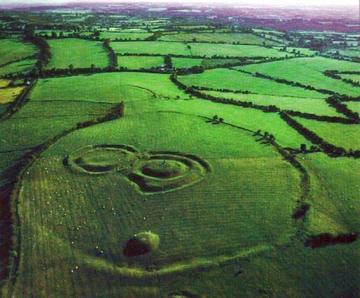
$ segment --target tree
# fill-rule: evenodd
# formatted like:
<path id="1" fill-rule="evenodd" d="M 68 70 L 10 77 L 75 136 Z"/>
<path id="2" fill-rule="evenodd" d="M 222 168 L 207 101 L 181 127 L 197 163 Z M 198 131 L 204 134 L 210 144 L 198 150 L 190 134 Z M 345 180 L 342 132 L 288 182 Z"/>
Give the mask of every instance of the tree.
<path id="1" fill-rule="evenodd" d="M 25 27 L 24 33 L 26 38 L 33 38 L 35 36 L 35 32 L 34 27 L 33 25 L 27 24 Z"/>
<path id="2" fill-rule="evenodd" d="M 74 65 L 72 64 L 69 65 L 69 70 L 72 72 L 74 69 Z"/>
<path id="3" fill-rule="evenodd" d="M 172 59 L 170 55 L 166 55 L 164 58 L 164 63 L 166 68 L 171 69 L 173 67 L 172 63 Z"/>

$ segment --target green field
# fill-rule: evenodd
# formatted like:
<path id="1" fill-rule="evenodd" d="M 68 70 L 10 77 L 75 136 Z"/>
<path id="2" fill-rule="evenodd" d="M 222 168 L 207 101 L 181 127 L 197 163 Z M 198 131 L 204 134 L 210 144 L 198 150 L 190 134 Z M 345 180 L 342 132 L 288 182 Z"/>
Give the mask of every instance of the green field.
<path id="1" fill-rule="evenodd" d="M 36 54 L 37 50 L 32 44 L 23 42 L 19 39 L 0 39 L 0 70 L 6 65 Z"/>
<path id="2" fill-rule="evenodd" d="M 36 60 L 34 59 L 25 59 L 20 61 L 7 64 L 6 66 L 0 67 L 0 76 L 25 72 L 25 73 L 31 71 L 36 63 Z"/>
<path id="3" fill-rule="evenodd" d="M 289 96 L 300 97 L 321 98 L 325 97 L 318 92 L 306 90 L 302 88 L 289 86 L 289 85 L 278 83 L 277 82 L 261 78 L 255 77 L 250 74 L 227 69 L 214 69 L 203 72 L 205 73 L 182 76 L 179 78 L 181 82 L 188 86 L 194 86 L 205 87 L 215 89 L 227 89 L 235 91 L 247 91 L 253 93 L 267 95 Z"/>
<path id="4" fill-rule="evenodd" d="M 47 66 L 48 69 L 56 68 L 61 69 L 65 69 L 70 67 L 68 66 L 73 64 L 74 68 L 89 68 L 93 64 L 97 67 L 105 67 L 109 65 L 107 53 L 102 46 L 101 42 L 89 41 L 81 39 L 76 39 L 69 38 L 65 39 L 60 39 L 48 40 L 49 45 L 52 53 L 52 57 L 49 64 Z"/>
<path id="5" fill-rule="evenodd" d="M 153 42 L 139 41 L 141 42 L 118 42 L 120 43 L 113 42 L 111 45 L 115 52 L 122 54 L 139 54 L 162 55 L 166 55 L 170 54 L 177 55 L 194 56 L 211 57 L 215 56 L 224 57 L 284 57 L 287 55 L 291 56 L 291 54 L 278 51 L 274 49 L 253 45 L 242 45 L 222 44 L 200 43 L 189 43 L 157 41 Z"/>
<path id="6" fill-rule="evenodd" d="M 344 148 L 347 150 L 352 149 L 357 151 L 360 147 L 360 139 L 358 138 L 360 131 L 360 126 L 355 124 L 353 125 L 347 125 L 335 123 L 329 123 L 310 120 L 297 117 L 295 119 L 304 126 L 314 132 L 321 137 L 326 141 L 331 144 Z"/>
<path id="7" fill-rule="evenodd" d="M 128 69 L 143 69 L 158 68 L 164 65 L 164 58 L 161 56 L 121 56 L 119 57 L 118 58 L 118 63 L 119 67 L 124 67 Z"/>
<path id="8" fill-rule="evenodd" d="M 257 72 L 277 78 L 285 79 L 289 81 L 293 81 L 312 86 L 316 88 L 329 90 L 335 92 L 352 96 L 360 96 L 360 87 L 354 87 L 340 80 L 333 79 L 326 76 L 321 73 L 327 70 L 348 71 L 358 71 L 358 63 L 343 61 L 320 57 L 315 57 L 313 58 L 300 58 L 253 65 L 241 67 L 241 69 L 255 73 Z"/>
<path id="9" fill-rule="evenodd" d="M 231 43 L 250 44 L 255 45 L 277 45 L 278 43 L 267 40 L 253 34 L 243 33 L 184 33 L 164 35 L 158 40 L 171 41 L 196 42 L 208 42 Z"/>
<path id="10" fill-rule="evenodd" d="M 142 33 L 134 32 L 136 33 L 120 32 L 114 32 L 109 31 L 105 32 L 101 32 L 100 34 L 100 38 L 103 38 L 113 40 L 117 39 L 126 40 L 143 40 L 153 35 L 152 33 Z"/>
<path id="11" fill-rule="evenodd" d="M 164 74 L 134 73 L 107 73 L 105 74 L 99 74 L 88 76 L 76 76 L 72 77 L 48 79 L 40 80 L 30 96 L 33 100 L 47 100 L 50 98 L 53 100 L 80 100 L 117 103 L 123 101 L 141 99 L 144 95 L 146 99 L 154 95 L 159 98 L 174 98 L 179 97 L 187 100 L 189 96 L 180 91 L 176 86 L 171 83 L 168 75 Z M 53 89 L 62 89 L 60 93 L 53 93 Z M 134 92 L 136 96 L 128 94 Z"/>
<path id="12" fill-rule="evenodd" d="M 347 102 L 346 104 L 348 108 L 351 108 L 349 109 L 360 114 L 360 102 Z"/>
<path id="13" fill-rule="evenodd" d="M 327 232 L 335 234 L 346 233 L 359 229 L 359 224 L 358 219 L 360 215 L 359 209 L 356 207 L 360 189 L 357 181 L 359 181 L 359 161 L 346 158 L 341 158 L 333 159 L 321 154 L 314 154 L 316 155 L 306 156 L 304 164 L 306 165 L 314 185 L 311 195 L 311 202 L 312 208 L 309 215 L 307 226 L 309 233 L 316 234 Z M 344 203 L 348 208 L 341 208 Z"/>
<path id="14" fill-rule="evenodd" d="M 360 75 L 358 74 L 340 74 L 341 78 L 351 80 L 355 82 L 360 83 Z"/>
<path id="15" fill-rule="evenodd" d="M 196 66 L 201 66 L 203 62 L 203 59 L 189 58 L 174 58 L 176 57 L 172 58 L 172 64 L 174 68 L 190 68 Z"/>
<path id="16" fill-rule="evenodd" d="M 318 98 L 302 97 L 296 97 L 276 96 L 272 95 L 252 94 L 242 94 L 227 92 L 207 91 L 203 94 L 208 94 L 215 97 L 235 99 L 236 100 L 246 102 L 251 102 L 258 105 L 267 106 L 273 105 L 283 110 L 289 110 L 296 111 L 318 115 L 335 116 L 340 116 L 335 109 L 331 107 L 323 100 Z"/>
<path id="17" fill-rule="evenodd" d="M 360 56 L 360 49 L 358 48 L 350 48 L 348 49 L 333 49 L 328 51 L 329 54 L 337 54 L 337 53 L 341 56 L 351 57 L 355 57 L 359 58 Z"/>

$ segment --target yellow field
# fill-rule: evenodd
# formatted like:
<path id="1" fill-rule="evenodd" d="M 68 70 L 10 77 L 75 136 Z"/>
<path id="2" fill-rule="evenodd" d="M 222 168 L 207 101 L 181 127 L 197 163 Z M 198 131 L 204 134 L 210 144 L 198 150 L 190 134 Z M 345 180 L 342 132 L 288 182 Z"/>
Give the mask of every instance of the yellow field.
<path id="1" fill-rule="evenodd" d="M 4 79 L 0 79 L 0 88 L 4 88 L 8 86 L 10 82 L 9 80 Z"/>
<path id="2" fill-rule="evenodd" d="M 22 92 L 23 88 L 24 87 L 16 87 L 12 88 L 0 89 L 0 104 L 5 104 L 10 103 L 15 100 L 18 95 Z"/>

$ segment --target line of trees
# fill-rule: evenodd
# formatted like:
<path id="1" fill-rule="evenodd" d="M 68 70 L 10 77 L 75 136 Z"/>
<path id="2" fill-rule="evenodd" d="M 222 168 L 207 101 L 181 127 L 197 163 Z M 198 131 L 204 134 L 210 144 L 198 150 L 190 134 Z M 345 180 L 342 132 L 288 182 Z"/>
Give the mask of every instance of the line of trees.
<path id="1" fill-rule="evenodd" d="M 338 96 L 332 96 L 326 99 L 326 100 L 329 105 L 335 108 L 338 112 L 343 114 L 347 117 L 355 121 L 355 123 L 359 123 L 360 121 L 359 114 L 356 112 L 354 112 L 348 108 L 346 104 L 342 103 Z"/>
<path id="2" fill-rule="evenodd" d="M 211 56 L 203 55 L 193 55 L 173 54 L 172 52 L 171 56 L 175 58 L 191 58 L 206 59 L 204 58 L 213 59 L 236 59 L 261 60 L 261 63 L 267 62 L 271 62 L 276 61 L 290 59 L 294 57 L 287 58 L 283 57 L 275 57 L 253 56 L 240 56 L 242 57 L 237 56 L 221 55 L 216 55 L 216 54 Z M 147 53 L 117 53 L 118 56 L 164 56 L 164 54 L 158 53 L 153 54 Z"/>
<path id="3" fill-rule="evenodd" d="M 110 64 L 110 68 L 114 68 L 114 69 L 118 66 L 117 57 L 117 56 L 115 52 L 112 48 L 110 44 L 110 39 L 105 39 L 103 43 L 103 46 L 108 53 Z"/>
<path id="4" fill-rule="evenodd" d="M 313 114 L 309 113 L 302 112 L 290 110 L 285 110 L 283 111 L 292 116 L 297 116 L 308 119 L 326 122 L 336 123 L 349 124 L 355 124 L 359 122 L 353 119 L 338 117 L 334 116 L 318 115 Z"/>
<path id="5" fill-rule="evenodd" d="M 46 41 L 46 40 L 40 37 L 36 36 L 35 37 L 34 27 L 31 25 L 26 25 L 24 32 L 24 39 L 25 41 L 33 43 L 39 50 L 38 59 L 34 69 L 32 71 L 32 76 L 41 75 L 44 66 L 48 64 L 50 60 L 52 55 L 51 54 L 50 47 Z"/>
<path id="6" fill-rule="evenodd" d="M 83 68 L 74 68 L 72 64 L 67 68 L 62 69 L 54 68 L 50 69 L 46 69 L 42 71 L 42 77 L 69 76 L 87 74 L 103 73 L 110 72 L 137 72 L 160 73 L 170 73 L 167 71 L 157 67 L 148 69 L 129 69 L 125 67 L 120 67 L 116 68 L 109 66 L 102 68 L 97 67 L 93 64 L 91 67 Z M 18 77 L 13 76 L 12 78 L 22 78 L 23 76 L 21 73 Z"/>

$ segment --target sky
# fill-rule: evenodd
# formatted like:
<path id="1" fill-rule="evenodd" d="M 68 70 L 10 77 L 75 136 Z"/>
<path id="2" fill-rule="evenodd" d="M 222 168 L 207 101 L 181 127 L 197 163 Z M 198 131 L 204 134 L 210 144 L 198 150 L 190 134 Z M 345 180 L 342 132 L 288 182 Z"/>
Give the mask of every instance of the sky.
<path id="1" fill-rule="evenodd" d="M 237 4 L 251 4 L 256 5 L 256 4 L 269 6 L 273 5 L 290 6 L 323 6 L 327 7 L 332 6 L 359 6 L 359 0 L 250 0 L 185 0 L 121 0 L 57 0 L 0 0 L 0 4 L 19 4 L 17 3 L 34 4 L 42 3 L 51 4 L 59 3 L 80 2 L 145 2 L 155 2 L 159 3 L 163 2 L 170 3 L 208 3 L 224 3 L 236 5 Z"/>

